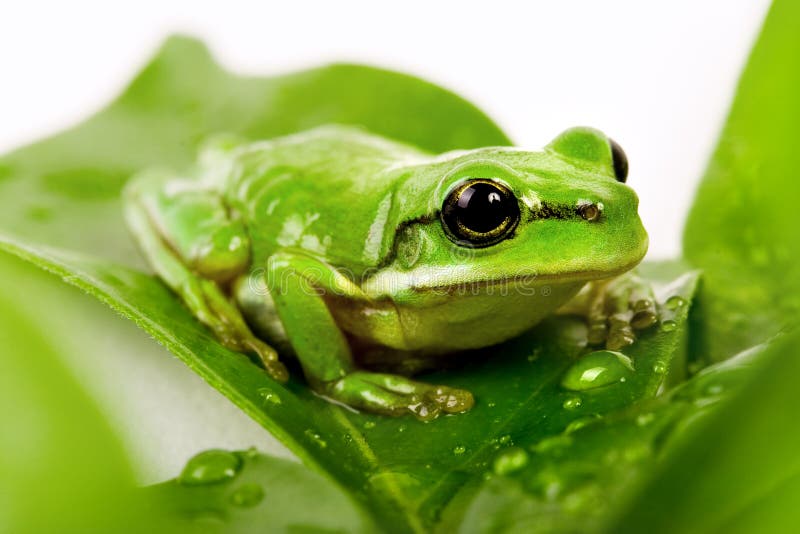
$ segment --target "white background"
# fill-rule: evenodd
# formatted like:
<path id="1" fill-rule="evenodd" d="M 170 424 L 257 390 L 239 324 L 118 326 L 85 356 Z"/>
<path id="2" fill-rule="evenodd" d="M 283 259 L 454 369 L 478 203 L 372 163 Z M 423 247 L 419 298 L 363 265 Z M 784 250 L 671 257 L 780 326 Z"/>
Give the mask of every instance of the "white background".
<path id="1" fill-rule="evenodd" d="M 629 184 L 639 192 L 641 215 L 651 239 L 650 258 L 678 256 L 682 223 L 732 97 L 738 75 L 770 2 L 766 0 L 676 0 L 646 3 L 639 0 L 504 2 L 407 1 L 400 3 L 342 1 L 334 2 L 141 2 L 5 2 L 0 5 L 0 153 L 76 123 L 111 100 L 168 34 L 177 30 L 204 38 L 222 62 L 238 72 L 271 74 L 339 60 L 367 63 L 411 72 L 455 90 L 487 111 L 521 146 L 540 147 L 566 127 L 583 124 L 603 129 L 624 147 L 632 164 Z M 149 480 L 172 474 L 188 455 L 208 446 L 248 446 L 265 434 L 177 363 L 161 364 L 157 358 L 145 365 L 144 376 L 92 388 L 99 397 L 109 397 L 120 388 L 131 392 L 125 403 L 113 402 L 127 417 L 136 412 L 141 427 L 124 431 L 128 446 L 142 462 L 141 477 Z M 106 372 L 108 380 L 122 380 L 126 373 Z"/>

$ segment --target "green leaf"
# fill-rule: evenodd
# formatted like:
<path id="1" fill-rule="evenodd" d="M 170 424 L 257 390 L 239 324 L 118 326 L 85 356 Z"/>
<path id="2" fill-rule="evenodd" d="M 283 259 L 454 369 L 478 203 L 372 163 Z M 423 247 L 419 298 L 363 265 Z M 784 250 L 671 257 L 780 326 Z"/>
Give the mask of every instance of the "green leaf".
<path id="1" fill-rule="evenodd" d="M 798 381 L 800 374 L 800 360 L 796 356 L 800 335 L 795 333 L 777 338 L 758 358 L 760 362 L 751 372 L 742 391 L 713 414 L 707 414 L 702 424 L 697 423 L 676 440 L 675 446 L 649 482 L 637 495 L 612 531 L 617 532 L 689 532 L 796 532 L 800 526 L 800 511 L 797 506 L 797 497 L 800 493 L 800 428 L 797 424 L 795 408 L 800 404 Z"/>
<path id="2" fill-rule="evenodd" d="M 144 489 L 150 499 L 161 504 L 172 518 L 175 531 L 234 534 L 256 532 L 371 532 L 376 529 L 362 516 L 361 512 L 343 492 L 328 480 L 297 463 L 260 454 L 254 450 L 235 452 L 214 450 L 201 453 L 190 460 L 181 477 Z M 224 471 L 213 468 L 212 463 L 220 464 L 220 458 L 227 460 Z"/>
<path id="3" fill-rule="evenodd" d="M 707 532 L 701 526 L 706 518 L 714 516 L 719 510 L 709 511 L 710 500 L 719 498 L 720 489 L 733 493 L 720 501 L 728 509 L 732 508 L 742 487 L 727 480 L 719 490 L 714 487 L 722 482 L 715 477 L 706 479 L 698 474 L 705 471 L 705 461 L 716 462 L 722 450 L 707 447 L 715 435 L 704 429 L 705 439 L 695 439 L 695 431 L 700 428 L 763 367 L 762 361 L 766 356 L 760 347 L 706 369 L 667 394 L 641 402 L 615 413 L 579 420 L 563 433 L 524 452 L 528 459 L 520 469 L 489 478 L 469 503 L 463 516 L 449 526 L 463 533 L 484 532 L 649 532 L 654 530 L 668 532 Z M 660 467 L 660 458 L 690 440 L 696 449 L 705 451 L 704 461 L 690 464 L 674 461 Z M 651 484 L 646 496 L 635 495 L 656 468 L 674 480 L 673 472 L 683 472 L 679 483 L 676 479 L 667 490 L 661 477 Z M 690 502 L 698 516 L 678 527 L 674 521 L 675 507 Z M 620 521 L 620 510 L 630 509 L 630 514 Z M 633 506 L 628 503 L 632 497 L 637 497 Z M 693 489 L 686 498 L 688 485 Z"/>
<path id="4" fill-rule="evenodd" d="M 800 3 L 792 0 L 778 0 L 774 4 L 740 81 L 736 97 L 726 125 L 702 183 L 685 229 L 684 248 L 686 259 L 704 270 L 704 282 L 698 307 L 697 352 L 716 362 L 772 336 L 786 324 L 797 320 L 800 305 L 800 250 L 795 213 L 797 200 L 800 196 L 800 181 L 796 177 L 800 156 L 797 145 L 800 116 L 800 65 L 797 60 L 800 50 Z"/>
<path id="5" fill-rule="evenodd" d="M 1 248 L 55 274 L 129 317 L 308 463 L 342 486 L 388 530 L 424 531 L 436 522 L 443 507 L 455 497 L 464 500 L 506 446 L 531 447 L 561 433 L 575 420 L 620 409 L 640 399 L 653 397 L 670 376 L 667 370 L 683 368 L 687 305 L 672 310 L 675 328 L 651 331 L 627 352 L 635 370 L 620 369 L 619 382 L 589 391 L 568 391 L 559 384 L 570 367 L 585 353 L 586 327 L 580 319 L 555 317 L 531 332 L 504 345 L 465 355 L 463 368 L 430 374 L 422 379 L 469 388 L 479 402 L 469 414 L 442 418 L 429 424 L 410 419 L 394 419 L 355 413 L 319 399 L 296 375 L 285 387 L 273 382 L 245 356 L 223 349 L 161 282 L 146 273 L 122 220 L 118 192 L 129 174 L 151 164 L 186 165 L 193 159 L 196 145 L 208 135 L 225 131 L 253 137 L 269 137 L 328 122 L 354 123 L 434 151 L 508 143 L 504 135 L 479 111 L 454 95 L 414 78 L 363 67 L 336 66 L 268 79 L 238 78 L 215 66 L 198 43 L 179 38 L 171 41 L 116 102 L 81 126 L 0 159 Z M 678 294 L 688 303 L 695 288 L 696 275 L 679 276 L 685 268 L 670 266 L 652 276 L 666 282 L 660 294 L 662 305 L 667 297 Z"/>
<path id="6" fill-rule="evenodd" d="M 385 525 L 392 525 L 397 531 L 422 530 L 436 522 L 440 511 L 468 482 L 480 480 L 502 448 L 513 445 L 530 447 L 564 431 L 575 420 L 609 412 L 642 398 L 653 397 L 666 379 L 670 367 L 682 367 L 680 357 L 685 340 L 683 324 L 688 314 L 688 305 L 673 310 L 676 329 L 647 333 L 628 352 L 637 370 L 615 384 L 585 392 L 568 391 L 559 384 L 567 371 L 585 351 L 586 327 L 582 321 L 565 317 L 553 318 L 530 333 L 504 345 L 472 354 L 462 369 L 431 374 L 424 379 L 471 389 L 480 402 L 469 414 L 443 418 L 428 425 L 410 418 L 397 419 L 354 413 L 319 399 L 296 377 L 284 387 L 271 380 L 244 355 L 231 352 L 219 345 L 168 290 L 151 276 L 100 261 L 41 247 L 32 248 L 6 241 L 1 246 L 80 287 L 135 321 L 243 410 L 278 437 L 305 462 L 327 473 L 359 499 Z M 663 286 L 659 294 L 662 305 L 669 296 L 678 296 L 689 302 L 697 280 L 691 273 Z"/>

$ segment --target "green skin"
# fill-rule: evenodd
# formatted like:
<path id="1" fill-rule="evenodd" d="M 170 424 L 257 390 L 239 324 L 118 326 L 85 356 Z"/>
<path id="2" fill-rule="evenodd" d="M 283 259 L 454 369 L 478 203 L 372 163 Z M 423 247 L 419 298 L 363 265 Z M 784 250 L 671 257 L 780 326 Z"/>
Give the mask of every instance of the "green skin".
<path id="1" fill-rule="evenodd" d="M 253 143 L 219 138 L 202 152 L 198 166 L 186 175 L 152 169 L 133 178 L 125 192 L 126 215 L 130 228 L 154 270 L 226 347 L 258 356 L 271 377 L 284 382 L 289 376 L 274 347 L 296 356 L 311 387 L 324 396 L 357 409 L 391 415 L 411 413 L 424 420 L 469 410 L 475 401 L 468 391 L 415 381 L 405 376 L 426 367 L 442 365 L 447 354 L 496 344 L 524 332 L 554 312 L 582 313 L 589 323 L 589 342 L 615 349 L 634 342 L 636 330 L 651 326 L 657 319 L 650 287 L 628 272 L 643 259 L 648 240 L 637 213 L 638 198 L 631 188 L 616 180 L 609 139 L 600 132 L 586 128 L 568 129 L 540 153 L 510 148 L 488 148 L 435 155 L 349 127 L 329 126 L 278 139 Z M 517 226 L 500 242 L 477 249 L 456 241 L 439 218 L 448 194 L 469 178 L 499 182 L 514 194 L 521 214 Z M 582 205 L 598 208 L 587 216 Z"/>

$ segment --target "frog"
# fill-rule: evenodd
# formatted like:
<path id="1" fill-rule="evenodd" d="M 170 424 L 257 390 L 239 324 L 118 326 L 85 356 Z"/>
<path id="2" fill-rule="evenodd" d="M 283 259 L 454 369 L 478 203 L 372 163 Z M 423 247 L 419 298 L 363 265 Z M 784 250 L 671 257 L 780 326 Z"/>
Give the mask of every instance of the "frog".
<path id="1" fill-rule="evenodd" d="M 265 380 L 288 381 L 287 359 L 298 363 L 308 386 L 319 396 L 355 411 L 392 416 L 412 415 L 424 421 L 469 411 L 476 402 L 470 391 L 416 379 L 420 371 L 458 364 L 459 356 L 515 338 L 555 314 L 581 314 L 587 323 L 587 343 L 616 350 L 634 342 L 638 334 L 659 320 L 652 290 L 634 271 L 647 252 L 648 237 L 638 214 L 638 196 L 627 183 L 628 159 L 621 147 L 599 130 L 587 127 L 568 128 L 540 151 L 507 146 L 464 149 L 438 154 L 349 125 L 325 125 L 279 137 L 256 141 L 223 133 L 206 141 L 189 169 L 148 168 L 131 177 L 123 192 L 125 218 L 132 235 L 153 271 L 225 348 L 247 355 L 265 371 Z"/>

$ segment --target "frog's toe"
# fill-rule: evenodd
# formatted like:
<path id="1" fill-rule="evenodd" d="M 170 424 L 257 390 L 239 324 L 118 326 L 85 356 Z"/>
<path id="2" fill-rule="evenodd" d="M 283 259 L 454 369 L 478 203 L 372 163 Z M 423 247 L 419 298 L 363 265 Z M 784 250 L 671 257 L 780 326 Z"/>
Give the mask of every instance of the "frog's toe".
<path id="1" fill-rule="evenodd" d="M 386 374 L 374 374 L 373 376 L 382 387 L 399 394 L 407 395 L 411 401 L 408 408 L 419 418 L 428 418 L 420 416 L 420 412 L 429 412 L 434 411 L 437 416 L 440 411 L 447 413 L 460 413 L 470 410 L 474 404 L 474 397 L 469 391 L 445 386 L 428 384 L 411 380 L 401 376 Z"/>
<path id="2" fill-rule="evenodd" d="M 609 326 L 606 339 L 606 348 L 610 350 L 619 350 L 634 343 L 637 338 L 630 323 L 630 314 L 619 314 L 609 318 Z"/>
<path id="3" fill-rule="evenodd" d="M 652 326 L 658 321 L 658 315 L 654 299 L 650 298 L 643 298 L 632 303 L 633 316 L 630 321 L 630 326 L 636 330 L 643 330 Z"/>
<path id="4" fill-rule="evenodd" d="M 601 291 L 597 293 L 597 298 L 588 315 L 588 342 L 592 345 L 602 345 L 611 350 L 618 350 L 634 343 L 637 337 L 637 332 L 649 328 L 658 322 L 658 314 L 655 296 L 649 283 L 632 273 L 628 273 L 603 286 Z"/>
<path id="5" fill-rule="evenodd" d="M 451 388 L 444 386 L 434 386 L 425 393 L 425 397 L 432 401 L 446 413 L 462 413 L 471 409 L 474 404 L 474 397 L 469 391 L 461 389 Z"/>
<path id="6" fill-rule="evenodd" d="M 415 381 L 396 375 L 366 372 L 354 372 L 326 387 L 326 393 L 335 399 L 355 408 L 386 415 L 398 416 L 410 413 L 422 421 L 429 421 L 435 419 L 442 413 L 461 413 L 470 409 L 474 403 L 473 395 L 468 391 L 442 386 L 436 386 Z"/>
<path id="7" fill-rule="evenodd" d="M 288 381 L 289 373 L 284 364 L 279 360 L 277 351 L 273 348 L 254 336 L 250 336 L 241 341 L 241 342 L 248 351 L 256 354 L 267 372 L 272 378 L 279 382 L 284 383 Z"/>

